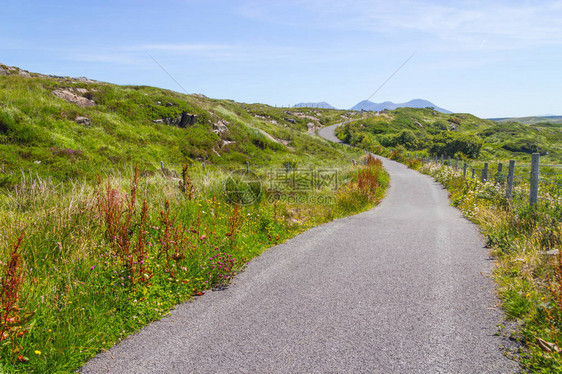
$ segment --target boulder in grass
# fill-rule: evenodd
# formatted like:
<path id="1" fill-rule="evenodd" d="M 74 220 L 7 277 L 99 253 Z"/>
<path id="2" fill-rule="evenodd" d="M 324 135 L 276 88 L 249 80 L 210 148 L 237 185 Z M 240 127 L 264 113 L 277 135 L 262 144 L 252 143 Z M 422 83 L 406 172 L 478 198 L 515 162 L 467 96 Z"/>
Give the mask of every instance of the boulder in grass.
<path id="1" fill-rule="evenodd" d="M 52 91 L 53 95 L 69 102 L 77 105 L 81 107 L 91 107 L 96 105 L 95 101 L 81 96 L 79 96 L 74 93 L 67 90 L 59 89 Z"/>
<path id="2" fill-rule="evenodd" d="M 85 126 L 90 127 L 91 125 L 91 121 L 89 118 L 80 116 L 77 116 L 74 120 L 76 123 L 81 124 Z"/>

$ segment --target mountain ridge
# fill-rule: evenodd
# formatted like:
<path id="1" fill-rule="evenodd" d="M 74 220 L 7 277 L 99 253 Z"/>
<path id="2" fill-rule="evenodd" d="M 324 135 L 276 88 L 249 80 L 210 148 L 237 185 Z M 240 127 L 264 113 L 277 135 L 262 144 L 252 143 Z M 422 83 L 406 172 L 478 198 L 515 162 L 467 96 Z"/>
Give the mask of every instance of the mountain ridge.
<path id="1" fill-rule="evenodd" d="M 324 101 L 320 102 L 302 102 L 294 105 L 293 107 L 296 108 L 312 108 L 333 109 L 337 109 L 337 108 Z"/>
<path id="2" fill-rule="evenodd" d="M 421 99 L 414 99 L 407 102 L 401 103 L 395 103 L 390 101 L 386 101 L 381 103 L 376 103 L 366 100 L 360 102 L 351 108 L 351 110 L 379 111 L 386 110 L 393 110 L 402 107 L 420 108 L 433 107 L 437 111 L 443 113 L 449 114 L 453 112 L 443 108 L 437 106 L 431 102 L 427 100 Z"/>

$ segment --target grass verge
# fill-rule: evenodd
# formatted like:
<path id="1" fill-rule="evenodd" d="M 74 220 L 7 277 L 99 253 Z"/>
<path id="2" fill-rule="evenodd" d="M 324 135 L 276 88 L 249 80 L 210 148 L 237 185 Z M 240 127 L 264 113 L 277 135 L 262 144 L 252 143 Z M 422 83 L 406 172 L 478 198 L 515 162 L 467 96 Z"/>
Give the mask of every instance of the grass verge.
<path id="1" fill-rule="evenodd" d="M 361 166 L 341 166 L 337 171 L 338 189 L 332 184 L 317 184 L 305 192 L 297 192 L 298 178 L 286 170 L 285 181 L 265 188 L 257 195 L 253 178 L 232 190 L 228 189 L 234 174 L 221 167 L 191 171 L 186 165 L 180 180 L 159 173 L 142 176 L 138 170 L 100 177 L 97 183 L 82 181 L 56 185 L 37 176 L 22 178 L 14 190 L 4 190 L 0 197 L 0 332 L 1 369 L 3 373 L 22 372 L 50 373 L 74 371 L 94 355 L 150 322 L 160 318 L 176 305 L 211 289 L 223 287 L 253 258 L 265 250 L 313 226 L 370 208 L 382 198 L 389 179 L 380 161 L 368 156 Z M 252 197 L 252 204 L 238 204 L 248 196 Z M 255 175 L 263 178 L 268 173 L 258 170 Z"/>

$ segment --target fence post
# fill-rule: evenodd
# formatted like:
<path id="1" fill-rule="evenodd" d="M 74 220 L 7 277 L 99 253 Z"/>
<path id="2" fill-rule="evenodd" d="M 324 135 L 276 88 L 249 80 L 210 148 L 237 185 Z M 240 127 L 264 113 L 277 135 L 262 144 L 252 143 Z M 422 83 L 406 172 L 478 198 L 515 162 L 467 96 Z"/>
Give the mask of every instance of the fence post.
<path id="1" fill-rule="evenodd" d="M 164 166 L 164 162 L 162 161 L 160 161 L 161 169 L 162 172 L 164 172 L 165 167 Z"/>
<path id="2" fill-rule="evenodd" d="M 249 173 L 249 163 L 250 165 L 249 161 L 246 161 L 246 173 Z"/>
<path id="3" fill-rule="evenodd" d="M 452 156 L 448 156 L 448 166 L 451 167 L 452 166 L 451 157 Z"/>
<path id="4" fill-rule="evenodd" d="M 484 182 L 488 180 L 488 162 L 484 163 L 484 169 L 482 170 L 481 181 Z"/>
<path id="5" fill-rule="evenodd" d="M 502 179 L 501 174 L 503 170 L 503 165 L 502 163 L 498 163 L 497 173 L 496 178 L 496 182 L 501 182 Z"/>
<path id="6" fill-rule="evenodd" d="M 507 179 L 506 196 L 507 200 L 512 198 L 513 186 L 514 178 L 515 164 L 515 160 L 510 160 L 509 163 L 508 174 Z"/>
<path id="7" fill-rule="evenodd" d="M 537 205 L 538 199 L 539 175 L 540 154 L 538 153 L 533 153 L 532 156 L 531 168 L 530 191 L 530 205 L 533 206 Z"/>
<path id="8" fill-rule="evenodd" d="M 467 168 L 469 166 L 465 163 L 464 162 L 463 169 L 463 178 L 467 179 L 466 178 Z"/>
<path id="9" fill-rule="evenodd" d="M 290 164 L 288 160 L 286 163 L 286 173 L 289 173 L 290 168 Z"/>
<path id="10" fill-rule="evenodd" d="M 202 162 L 202 170 L 205 171 L 205 164 L 206 163 Z"/>
<path id="11" fill-rule="evenodd" d="M 476 172 L 475 168 L 472 168 L 472 175 L 471 179 L 474 179 L 475 177 L 475 172 Z"/>

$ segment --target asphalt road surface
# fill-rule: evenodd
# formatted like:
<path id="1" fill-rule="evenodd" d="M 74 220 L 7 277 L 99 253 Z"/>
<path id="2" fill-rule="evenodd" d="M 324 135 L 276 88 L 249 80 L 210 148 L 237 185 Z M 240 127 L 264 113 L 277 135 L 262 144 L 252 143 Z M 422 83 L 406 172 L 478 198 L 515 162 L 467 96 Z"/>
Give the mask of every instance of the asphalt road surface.
<path id="1" fill-rule="evenodd" d="M 491 272 L 492 262 L 477 227 L 462 217 L 460 212 L 449 205 L 447 192 L 430 178 L 389 160 L 383 162 L 391 176 L 391 185 L 383 202 L 375 209 L 314 228 L 268 251 L 251 262 L 227 290 L 209 292 L 192 302 L 178 306 L 169 316 L 149 326 L 93 359 L 82 369 L 83 373 L 406 373 L 506 373 L 519 372 L 518 364 L 504 356 L 499 346 L 507 344 L 507 339 L 496 335 L 503 314 L 497 308 L 493 282 L 486 275 Z"/>

